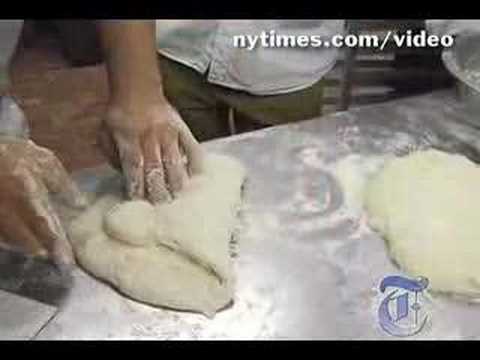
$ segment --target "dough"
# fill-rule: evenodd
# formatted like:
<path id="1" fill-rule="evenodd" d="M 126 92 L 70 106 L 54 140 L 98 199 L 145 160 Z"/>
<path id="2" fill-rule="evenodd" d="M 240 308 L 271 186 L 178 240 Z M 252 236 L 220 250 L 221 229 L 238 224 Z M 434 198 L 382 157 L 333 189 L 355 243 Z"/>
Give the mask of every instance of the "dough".
<path id="1" fill-rule="evenodd" d="M 370 224 L 385 237 L 394 260 L 405 270 L 413 276 L 424 276 L 428 278 L 432 289 L 472 296 L 480 296 L 480 168 L 475 164 L 463 156 L 449 154 L 435 150 L 428 150 L 413 153 L 408 156 L 387 161 L 383 169 L 368 182 L 365 195 L 365 207 L 370 217 Z"/>
<path id="2" fill-rule="evenodd" d="M 103 229 L 110 238 L 132 245 L 146 246 L 154 242 L 156 225 L 155 212 L 155 207 L 146 201 L 128 201 L 130 202 L 120 203 L 112 207 L 104 216 L 104 220 Z"/>
<path id="3" fill-rule="evenodd" d="M 342 159 L 335 164 L 334 174 L 342 190 L 343 197 L 343 201 L 348 208 L 356 212 L 363 211 L 365 191 L 368 181 L 372 174 L 377 173 L 389 157 L 383 156 L 370 156 L 366 157 L 358 154 L 351 154 Z"/>
<path id="4" fill-rule="evenodd" d="M 122 201 L 119 190 L 104 195 L 90 208 L 71 223 L 69 234 L 75 254 L 80 265 L 99 278 L 104 280 L 132 298 L 155 305 L 181 310 L 200 312 L 210 316 L 230 303 L 233 297 L 234 279 L 229 251 L 229 243 L 236 224 L 236 217 L 241 198 L 241 187 L 245 178 L 245 171 L 242 165 L 234 159 L 219 155 L 207 155 L 204 173 L 192 178 L 187 188 L 171 203 L 154 206 L 145 201 Z"/>

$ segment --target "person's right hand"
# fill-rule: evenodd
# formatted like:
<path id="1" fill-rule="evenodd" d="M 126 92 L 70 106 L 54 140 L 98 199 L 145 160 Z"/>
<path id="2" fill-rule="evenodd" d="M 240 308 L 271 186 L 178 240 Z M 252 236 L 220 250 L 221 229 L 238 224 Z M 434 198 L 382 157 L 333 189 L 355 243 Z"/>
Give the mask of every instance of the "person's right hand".
<path id="1" fill-rule="evenodd" d="M 99 134 L 100 143 L 111 164 L 124 174 L 128 199 L 145 199 L 153 203 L 159 203 L 172 200 L 184 189 L 190 177 L 202 171 L 203 156 L 201 147 L 180 115 L 169 102 L 163 90 L 161 72 L 159 71 L 156 47 L 156 24 L 154 20 L 143 21 L 135 20 L 124 21 L 98 21 L 99 32 L 108 75 L 110 95 L 109 101 Z"/>
<path id="2" fill-rule="evenodd" d="M 5 125 L 8 121 L 14 125 L 0 127 L 0 241 L 11 249 L 18 250 L 31 255 L 45 257 L 51 257 L 57 264 L 70 265 L 74 263 L 73 253 L 66 234 L 50 200 L 50 193 L 57 193 L 63 201 L 76 208 L 83 208 L 86 204 L 86 200 L 70 177 L 61 163 L 52 152 L 35 144 L 27 138 L 21 136 L 22 132 L 17 130 L 24 120 L 21 111 L 14 102 L 8 102 L 2 101 L 2 105 L 10 107 L 13 112 L 0 111 L 0 122 Z"/>
<path id="3" fill-rule="evenodd" d="M 203 164 L 203 150 L 179 114 L 162 95 L 150 102 L 142 101 L 121 102 L 109 105 L 100 131 L 99 138 L 104 151 L 113 166 L 122 170 L 126 181 L 128 197 L 132 199 L 139 198 L 144 198 L 153 203 L 159 203 L 171 200 L 182 190 L 191 176 L 201 172 Z"/>

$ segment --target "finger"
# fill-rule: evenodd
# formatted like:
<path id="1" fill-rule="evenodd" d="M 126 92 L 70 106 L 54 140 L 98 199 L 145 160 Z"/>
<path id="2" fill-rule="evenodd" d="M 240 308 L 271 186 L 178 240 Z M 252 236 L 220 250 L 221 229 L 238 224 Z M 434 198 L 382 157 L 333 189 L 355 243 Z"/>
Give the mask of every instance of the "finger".
<path id="1" fill-rule="evenodd" d="M 174 196 L 181 191 L 188 177 L 186 169 L 182 159 L 182 155 L 180 151 L 178 139 L 178 135 L 171 139 L 162 145 L 162 150 L 163 162 L 165 170 L 167 183 L 172 194 Z"/>
<path id="2" fill-rule="evenodd" d="M 21 195 L 16 197 L 15 208 L 18 214 L 22 219 L 24 224 L 30 231 L 41 245 L 56 262 L 69 265 L 74 263 L 73 253 L 65 231 L 57 214 L 49 199 L 48 192 L 46 186 L 37 179 L 30 176 L 22 178 L 23 187 Z"/>
<path id="3" fill-rule="evenodd" d="M 134 137 L 127 137 L 120 135 L 115 136 L 115 137 L 121 163 L 121 167 L 126 180 L 127 196 L 131 199 L 140 199 L 144 198 L 144 161 L 139 141 Z"/>
<path id="4" fill-rule="evenodd" d="M 53 193 L 59 195 L 59 197 L 69 205 L 76 208 L 83 208 L 87 206 L 87 200 L 68 173 L 59 159 L 55 155 L 54 153 L 48 150 L 37 146 L 35 150 L 35 160 L 38 166 L 36 168 L 40 173 L 38 174 L 48 190 Z"/>
<path id="5" fill-rule="evenodd" d="M 17 215 L 17 212 L 14 212 L 9 209 L 10 211 L 0 213 L 0 238 L 7 244 L 13 248 L 33 256 L 46 257 L 48 253 L 47 251 L 38 240 L 36 236 L 24 222 L 21 216 Z"/>
<path id="6" fill-rule="evenodd" d="M 36 216 L 31 218 L 30 227 L 39 240 L 50 255 L 55 263 L 62 265 L 74 265 L 74 257 L 72 248 L 59 218 L 49 200 L 46 196 L 45 198 L 37 198 L 31 203 L 33 212 Z"/>
<path id="7" fill-rule="evenodd" d="M 38 169 L 30 171 L 39 165 L 32 160 L 32 149 L 27 149 L 26 157 L 23 159 L 33 165 L 26 169 L 19 168 L 8 176 L 3 177 L 3 191 L 0 199 L 2 203 L 0 210 L 0 216 L 2 220 L 1 229 L 12 244 L 18 243 L 26 252 L 36 255 L 46 255 L 51 252 L 55 255 L 58 249 L 65 253 L 64 260 L 69 261 L 69 257 L 74 258 L 72 254 L 68 252 L 69 244 L 62 226 L 53 208 L 50 204 L 48 190 L 39 173 Z"/>
<path id="8" fill-rule="evenodd" d="M 163 203 L 172 199 L 167 187 L 162 158 L 161 148 L 157 139 L 156 134 L 152 133 L 148 134 L 144 142 L 145 175 L 146 191 L 147 199 L 153 203 Z"/>
<path id="9" fill-rule="evenodd" d="M 186 154 L 188 163 L 188 171 L 191 176 L 197 174 L 201 173 L 203 170 L 203 161 L 204 157 L 203 150 L 198 142 L 186 124 L 180 119 L 176 124 L 178 130 L 179 138 L 179 142 Z"/>
<path id="10" fill-rule="evenodd" d="M 119 156 L 118 150 L 114 140 L 112 136 L 103 123 L 100 127 L 97 140 L 100 147 L 112 166 L 118 170 L 121 170 L 121 162 Z"/>

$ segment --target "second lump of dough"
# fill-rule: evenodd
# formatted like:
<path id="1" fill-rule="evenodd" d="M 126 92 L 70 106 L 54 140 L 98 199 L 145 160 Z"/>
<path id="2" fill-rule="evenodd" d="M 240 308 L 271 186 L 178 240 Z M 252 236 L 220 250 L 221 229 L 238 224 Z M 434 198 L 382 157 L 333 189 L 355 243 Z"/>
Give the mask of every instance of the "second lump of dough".
<path id="1" fill-rule="evenodd" d="M 104 231 L 112 238 L 126 244 L 133 246 L 145 246 L 155 241 L 155 208 L 149 202 L 142 200 L 136 200 L 121 203 L 115 206 L 105 215 L 103 225 Z"/>

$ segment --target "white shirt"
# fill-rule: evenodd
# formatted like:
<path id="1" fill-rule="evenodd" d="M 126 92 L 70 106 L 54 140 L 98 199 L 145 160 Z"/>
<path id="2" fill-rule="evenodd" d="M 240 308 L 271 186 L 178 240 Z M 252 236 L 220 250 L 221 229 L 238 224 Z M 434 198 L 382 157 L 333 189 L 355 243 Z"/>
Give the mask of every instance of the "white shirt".
<path id="1" fill-rule="evenodd" d="M 322 78 L 335 64 L 338 58 L 338 49 L 319 47 L 268 47 L 257 46 L 252 50 L 236 47 L 233 40 L 235 35 L 259 35 L 264 31 L 270 34 L 295 36 L 306 35 L 318 35 L 325 41 L 337 34 L 344 34 L 344 20 L 156 20 L 157 50 L 163 55 L 173 60 L 188 66 L 205 75 L 208 82 L 258 95 L 265 95 L 291 92 L 311 86 Z"/>

